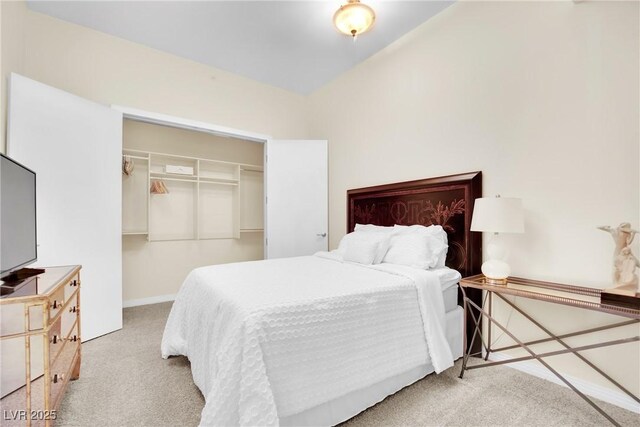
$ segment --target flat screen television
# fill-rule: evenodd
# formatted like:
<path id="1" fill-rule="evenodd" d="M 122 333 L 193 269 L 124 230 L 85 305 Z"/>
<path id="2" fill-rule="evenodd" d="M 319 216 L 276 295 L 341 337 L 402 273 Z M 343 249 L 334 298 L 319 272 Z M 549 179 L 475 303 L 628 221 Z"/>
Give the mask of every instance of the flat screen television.
<path id="1" fill-rule="evenodd" d="M 36 194 L 36 175 L 33 171 L 4 155 L 0 154 L 0 278 L 6 277 L 14 271 L 37 260 Z"/>

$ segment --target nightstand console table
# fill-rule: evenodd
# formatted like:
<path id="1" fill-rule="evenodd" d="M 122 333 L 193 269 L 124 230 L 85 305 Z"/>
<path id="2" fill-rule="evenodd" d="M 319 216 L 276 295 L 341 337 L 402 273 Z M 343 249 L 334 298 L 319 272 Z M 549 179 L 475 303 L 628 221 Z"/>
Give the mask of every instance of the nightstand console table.
<path id="1" fill-rule="evenodd" d="M 57 410 L 69 381 L 79 377 L 81 360 L 80 299 L 80 266 L 47 267 L 43 272 L 27 278 L 19 277 L 14 281 L 1 282 L 0 287 L 0 344 L 2 361 L 0 369 L 0 426 L 52 426 L 57 418 Z"/>
<path id="2" fill-rule="evenodd" d="M 634 400 L 640 403 L 640 399 L 580 353 L 586 350 L 612 346 L 640 341 L 640 336 L 636 335 L 627 338 L 603 341 L 592 344 L 573 347 L 566 342 L 567 338 L 603 331 L 640 323 L 640 310 L 600 303 L 601 289 L 553 283 L 510 277 L 505 285 L 490 284 L 482 274 L 461 279 L 460 284 L 464 305 L 465 315 L 474 329 L 470 345 L 465 342 L 463 348 L 467 349 L 464 354 L 460 378 L 463 378 L 465 371 L 535 359 L 613 424 L 620 425 L 592 400 L 579 390 L 560 373 L 550 366 L 544 359 L 553 356 L 571 353 Z M 517 297 L 605 313 L 627 319 L 601 326 L 557 335 L 508 298 Z M 521 315 L 546 334 L 546 338 L 529 341 L 521 341 L 508 329 L 508 325 L 503 325 L 493 317 L 493 306 L 495 298 L 503 302 Z M 483 330 L 482 325 L 483 317 L 489 325 L 493 324 L 517 344 L 496 348 L 492 348 L 491 326 Z M 508 350 L 520 348 L 526 351 L 529 355 L 498 361 L 488 361 L 490 353 Z M 485 362 L 468 366 L 469 356 L 481 356 L 481 353 L 469 353 L 476 339 L 481 341 Z M 565 348 L 555 351 L 537 352 L 532 349 L 534 345 L 548 342 L 556 342 Z M 481 307 L 467 297 L 467 289 L 475 289 L 484 291 Z"/>

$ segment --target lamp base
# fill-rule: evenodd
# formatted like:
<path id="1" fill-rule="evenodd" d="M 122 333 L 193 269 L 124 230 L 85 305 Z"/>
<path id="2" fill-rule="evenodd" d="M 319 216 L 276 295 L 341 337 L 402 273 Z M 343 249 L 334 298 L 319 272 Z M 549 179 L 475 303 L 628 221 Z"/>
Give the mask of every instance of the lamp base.
<path id="1" fill-rule="evenodd" d="M 506 285 L 508 276 L 510 275 L 510 268 L 508 264 L 502 260 L 492 259 L 484 262 L 481 267 L 481 271 L 487 279 L 487 282 L 492 284 L 499 285 Z"/>

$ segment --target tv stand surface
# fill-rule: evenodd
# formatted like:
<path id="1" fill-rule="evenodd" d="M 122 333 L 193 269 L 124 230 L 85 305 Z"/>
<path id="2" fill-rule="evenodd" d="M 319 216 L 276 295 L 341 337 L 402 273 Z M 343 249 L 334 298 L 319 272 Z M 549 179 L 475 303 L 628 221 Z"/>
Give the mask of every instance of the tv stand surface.
<path id="1" fill-rule="evenodd" d="M 13 272 L 6 277 L 2 278 L 2 286 L 16 286 L 26 279 L 37 275 L 45 273 L 45 269 L 33 268 L 23 268 Z"/>

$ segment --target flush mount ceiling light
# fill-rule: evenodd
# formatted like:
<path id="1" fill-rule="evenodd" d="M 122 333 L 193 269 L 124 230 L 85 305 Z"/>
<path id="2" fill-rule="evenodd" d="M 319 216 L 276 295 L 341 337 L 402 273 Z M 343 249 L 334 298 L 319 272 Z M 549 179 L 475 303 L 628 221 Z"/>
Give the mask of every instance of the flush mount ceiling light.
<path id="1" fill-rule="evenodd" d="M 348 3 L 340 7 L 335 13 L 333 18 L 334 24 L 339 31 L 354 38 L 359 35 L 369 30 L 372 26 L 375 20 L 375 13 L 372 8 L 362 3 L 358 0 L 348 0 Z"/>

